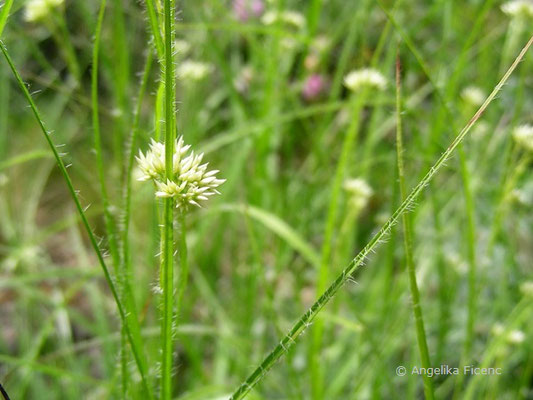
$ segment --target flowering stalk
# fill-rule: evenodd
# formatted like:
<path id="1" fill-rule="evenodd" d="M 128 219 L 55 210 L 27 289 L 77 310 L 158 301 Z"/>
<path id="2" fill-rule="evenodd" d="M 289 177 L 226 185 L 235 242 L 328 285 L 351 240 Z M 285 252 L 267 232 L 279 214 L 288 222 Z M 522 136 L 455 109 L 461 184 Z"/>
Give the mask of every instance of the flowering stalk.
<path id="1" fill-rule="evenodd" d="M 173 215 L 174 201 L 172 197 L 166 197 L 164 201 L 163 226 L 160 280 L 162 292 L 162 320 L 161 333 L 162 337 L 161 392 L 161 400 L 168 400 L 172 399 L 172 392 L 171 379 L 173 346 L 172 341 L 173 306 L 173 255 L 174 251 L 173 234 Z M 173 55 L 174 27 L 174 2 L 170 0 L 164 0 L 164 57 L 163 64 L 165 88 L 165 142 L 164 155 L 165 176 L 168 180 L 172 177 L 175 133 L 174 129 L 175 123 L 174 102 L 175 98 Z"/>
<path id="2" fill-rule="evenodd" d="M 163 355 L 161 393 L 170 396 L 171 390 L 170 381 L 172 364 L 172 328 L 174 299 L 173 278 L 173 217 L 174 205 L 176 206 L 180 228 L 178 243 L 179 247 L 180 273 L 176 297 L 178 310 L 185 290 L 188 274 L 187 252 L 185 230 L 185 217 L 191 206 L 200 206 L 199 202 L 207 200 L 211 196 L 218 193 L 217 187 L 226 181 L 216 178 L 217 170 L 207 171 L 207 163 L 201 164 L 203 154 L 195 155 L 190 149 L 190 145 L 185 145 L 184 140 L 180 136 L 171 147 L 152 140 L 149 151 L 144 154 L 140 152 L 137 158 L 141 175 L 138 180 L 143 181 L 152 180 L 156 187 L 156 197 L 164 199 L 164 208 L 161 253 L 161 272 L 160 277 L 163 300 L 162 305 L 163 314 L 162 327 Z M 173 148 L 170 167 L 167 163 L 166 151 L 169 147 Z"/>

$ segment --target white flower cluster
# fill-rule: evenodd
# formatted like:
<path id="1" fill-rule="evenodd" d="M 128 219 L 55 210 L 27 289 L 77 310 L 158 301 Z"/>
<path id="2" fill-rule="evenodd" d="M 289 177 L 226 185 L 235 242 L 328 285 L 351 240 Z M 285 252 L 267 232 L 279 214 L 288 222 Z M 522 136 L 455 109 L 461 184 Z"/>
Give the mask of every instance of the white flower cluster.
<path id="1" fill-rule="evenodd" d="M 273 11 L 269 11 L 263 15 L 261 21 L 266 25 L 271 25 L 279 21 L 299 29 L 303 28 L 305 25 L 305 19 L 303 15 L 297 12 L 293 11 L 287 11 L 281 12 Z"/>
<path id="2" fill-rule="evenodd" d="M 141 181 L 153 180 L 157 188 L 156 196 L 163 198 L 175 198 L 177 208 L 185 208 L 189 205 L 200 206 L 198 201 L 207 200 L 209 196 L 220 193 L 215 189 L 226 181 L 223 179 L 217 179 L 215 175 L 220 171 L 216 170 L 207 171 L 208 163 L 202 164 L 203 154 L 195 155 L 192 151 L 187 155 L 191 145 L 185 145 L 182 136 L 175 141 L 175 147 L 172 164 L 172 178 L 167 180 L 165 170 L 165 144 L 152 140 L 149 151 L 144 155 L 141 151 L 136 158 L 142 175 L 137 179 Z"/>
<path id="3" fill-rule="evenodd" d="M 513 17 L 522 16 L 526 16 L 533 17 L 533 0 L 513 0 L 505 3 L 501 6 L 501 10 L 506 14 Z"/>
<path id="4" fill-rule="evenodd" d="M 26 21 L 30 22 L 34 22 L 39 20 L 43 18 L 50 13 L 53 8 L 61 5 L 64 0 L 29 0 L 25 6 L 25 16 Z"/>
<path id="5" fill-rule="evenodd" d="M 365 180 L 359 178 L 355 178 L 346 180 L 343 185 L 344 190 L 348 193 L 349 198 L 348 199 L 349 205 L 358 212 L 362 210 L 367 204 L 369 200 L 373 193 L 372 189 Z"/>
<path id="6" fill-rule="evenodd" d="M 533 152 L 533 125 L 524 124 L 516 127 L 513 132 L 512 135 L 514 139 L 519 145 L 523 147 L 527 150 Z"/>
<path id="7" fill-rule="evenodd" d="M 174 43 L 174 50 L 178 55 L 182 57 L 188 54 L 191 48 L 191 47 L 190 43 L 186 41 L 181 39 L 177 39 Z"/>
<path id="8" fill-rule="evenodd" d="M 522 343 L 525 339 L 526 337 L 523 331 L 514 329 L 516 330 L 513 330 L 509 331 L 506 337 L 507 342 L 513 344 L 518 344 Z M 505 326 L 499 323 L 496 323 L 492 328 L 492 333 L 496 336 L 501 336 L 505 331 Z"/>
<path id="9" fill-rule="evenodd" d="M 520 290 L 524 296 L 531 297 L 533 297 L 533 281 L 524 281 L 520 286 Z"/>
<path id="10" fill-rule="evenodd" d="M 180 79 L 186 82 L 189 81 L 199 81 L 205 78 L 209 74 L 213 71 L 213 66 L 207 63 L 189 60 L 185 60 L 178 66 L 177 70 L 177 74 Z"/>
<path id="11" fill-rule="evenodd" d="M 474 86 L 469 86 L 464 88 L 461 93 L 461 97 L 468 103 L 475 106 L 480 106 L 485 100 L 486 96 L 484 92 L 481 88 Z"/>
<path id="12" fill-rule="evenodd" d="M 380 90 L 384 90 L 387 85 L 387 81 L 385 77 L 378 71 L 374 69 L 368 68 L 361 69 L 352 71 L 345 76 L 344 81 L 344 85 L 349 89 L 353 91 L 357 91 L 363 87 L 374 87 Z"/>

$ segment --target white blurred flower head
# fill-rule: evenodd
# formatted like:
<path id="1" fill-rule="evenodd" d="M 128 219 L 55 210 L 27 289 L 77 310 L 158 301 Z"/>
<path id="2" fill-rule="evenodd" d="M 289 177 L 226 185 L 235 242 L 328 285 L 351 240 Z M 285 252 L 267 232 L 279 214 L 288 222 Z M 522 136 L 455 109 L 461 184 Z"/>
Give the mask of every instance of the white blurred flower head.
<path id="1" fill-rule="evenodd" d="M 349 205 L 358 212 L 364 208 L 367 204 L 369 200 L 373 193 L 372 189 L 365 180 L 359 178 L 355 178 L 346 180 L 343 185 L 344 190 L 347 192 Z"/>
<path id="2" fill-rule="evenodd" d="M 516 127 L 513 131 L 512 135 L 515 141 L 522 147 L 529 151 L 533 151 L 533 125 L 528 124 L 524 124 Z"/>
<path id="3" fill-rule="evenodd" d="M 529 17 L 533 17 L 533 0 L 513 0 L 505 3 L 501 6 L 501 10 L 506 14 L 512 17 L 525 16 Z"/>
<path id="4" fill-rule="evenodd" d="M 199 81 L 203 79 L 213 71 L 213 66 L 207 63 L 189 60 L 184 60 L 177 68 L 177 74 L 181 80 L 186 81 Z"/>
<path id="5" fill-rule="evenodd" d="M 522 343 L 525 339 L 525 333 L 519 330 L 513 330 L 508 334 L 507 339 L 508 341 L 513 344 L 518 344 Z"/>
<path id="6" fill-rule="evenodd" d="M 181 39 L 177 39 L 174 44 L 174 48 L 177 54 L 181 56 L 186 56 L 189 52 L 191 47 L 190 43 L 186 41 Z"/>
<path id="7" fill-rule="evenodd" d="M 372 87 L 376 88 L 380 90 L 384 90 L 387 85 L 387 81 L 385 77 L 378 71 L 374 69 L 368 68 L 361 69 L 352 71 L 345 76 L 344 81 L 344 85 L 349 89 L 353 91 L 357 91 L 364 87 Z"/>
<path id="8" fill-rule="evenodd" d="M 149 151 L 144 154 L 140 152 L 136 158 L 139 166 L 140 174 L 139 181 L 153 180 L 157 188 L 156 196 L 162 198 L 174 198 L 177 208 L 185 209 L 190 205 L 200 206 L 199 202 L 207 200 L 211 196 L 219 193 L 216 188 L 226 181 L 215 177 L 219 170 L 207 170 L 208 163 L 202 164 L 203 153 L 196 155 L 192 151 L 188 154 L 190 146 L 185 144 L 182 136 L 175 143 L 172 165 L 172 173 L 170 178 L 166 178 L 165 163 L 165 149 L 164 144 L 152 140 Z"/>
<path id="9" fill-rule="evenodd" d="M 277 22 L 282 22 L 299 29 L 303 28 L 305 25 L 305 19 L 303 15 L 297 12 L 293 11 L 287 11 L 281 12 L 273 11 L 269 11 L 263 15 L 261 21 L 266 25 L 271 25 Z"/>
<path id="10" fill-rule="evenodd" d="M 62 4 L 64 0 L 29 0 L 25 6 L 25 16 L 26 21 L 30 22 L 34 22 L 42 19 L 51 12 L 54 7 L 58 7 Z"/>
<path id="11" fill-rule="evenodd" d="M 485 100 L 486 96 L 484 92 L 481 88 L 474 86 L 469 86 L 464 88 L 461 93 L 461 97 L 468 103 L 475 106 L 480 106 Z"/>
<path id="12" fill-rule="evenodd" d="M 524 281 L 520 286 L 520 290 L 524 296 L 533 297 L 533 281 Z"/>

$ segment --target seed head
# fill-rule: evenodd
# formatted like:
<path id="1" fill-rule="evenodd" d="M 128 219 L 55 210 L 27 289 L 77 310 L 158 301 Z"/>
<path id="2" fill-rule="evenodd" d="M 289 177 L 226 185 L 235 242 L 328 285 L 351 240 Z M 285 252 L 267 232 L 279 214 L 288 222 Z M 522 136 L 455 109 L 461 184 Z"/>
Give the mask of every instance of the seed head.
<path id="1" fill-rule="evenodd" d="M 386 78 L 377 70 L 368 68 L 361 69 L 352 71 L 345 76 L 344 81 L 344 85 L 349 89 L 355 92 L 366 86 L 369 87 L 373 87 L 383 91 L 386 88 L 387 82 Z"/>
<path id="2" fill-rule="evenodd" d="M 202 164 L 203 154 L 188 153 L 191 145 L 185 145 L 182 137 L 176 139 L 174 152 L 172 160 L 172 173 L 170 178 L 166 178 L 165 159 L 165 144 L 152 140 L 150 148 L 146 154 L 139 152 L 137 159 L 141 173 L 138 180 L 142 181 L 153 180 L 156 186 L 156 197 L 165 198 L 174 198 L 177 208 L 185 209 L 190 205 L 200 206 L 199 202 L 206 200 L 211 196 L 219 193 L 216 188 L 226 181 L 223 179 L 216 179 L 217 170 L 207 171 L 207 163 Z"/>

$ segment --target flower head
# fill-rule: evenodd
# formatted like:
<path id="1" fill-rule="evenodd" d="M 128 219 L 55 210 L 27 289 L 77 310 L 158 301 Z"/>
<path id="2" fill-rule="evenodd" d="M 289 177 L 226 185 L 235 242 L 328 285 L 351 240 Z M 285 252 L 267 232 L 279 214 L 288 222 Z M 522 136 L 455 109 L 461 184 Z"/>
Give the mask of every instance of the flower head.
<path id="1" fill-rule="evenodd" d="M 513 330 L 511 331 L 510 331 L 507 337 L 507 339 L 510 343 L 514 344 L 518 344 L 522 343 L 525 339 L 525 333 L 519 330 Z"/>
<path id="2" fill-rule="evenodd" d="M 261 20 L 265 25 L 271 25 L 279 21 L 284 23 L 295 28 L 300 29 L 305 26 L 305 19 L 303 15 L 297 12 L 293 11 L 286 11 L 282 12 L 274 11 L 270 11 L 265 13 Z"/>
<path id="3" fill-rule="evenodd" d="M 373 69 L 367 68 L 352 71 L 345 76 L 344 81 L 344 85 L 349 89 L 353 91 L 357 91 L 363 87 L 374 87 L 380 90 L 386 89 L 387 82 L 386 78 L 378 71 Z"/>
<path id="4" fill-rule="evenodd" d="M 501 10 L 506 14 L 513 17 L 524 16 L 533 17 L 533 1 L 529 0 L 513 0 L 505 3 L 501 6 Z"/>
<path id="5" fill-rule="evenodd" d="M 30 22 L 34 22 L 44 18 L 45 16 L 49 14 L 54 7 L 60 6 L 63 2 L 63 0 L 31 0 L 26 3 L 25 10 L 25 16 L 26 21 Z"/>
<path id="6" fill-rule="evenodd" d="M 190 205 L 200 206 L 199 201 L 207 200 L 209 196 L 220 193 L 216 188 L 226 181 L 215 177 L 219 170 L 207 170 L 208 163 L 201 164 L 204 154 L 188 153 L 190 146 L 184 144 L 183 136 L 175 141 L 175 148 L 172 160 L 172 173 L 170 178 L 166 178 L 165 159 L 165 149 L 164 144 L 152 140 L 149 151 L 144 155 L 141 151 L 137 157 L 141 176 L 137 179 L 141 181 L 154 180 L 157 189 L 156 196 L 162 198 L 174 198 L 177 208 L 185 208 Z"/>
<path id="7" fill-rule="evenodd" d="M 178 66 L 177 71 L 177 75 L 184 81 L 199 81 L 205 78 L 208 74 L 212 72 L 213 68 L 211 64 L 189 60 L 185 60 Z"/>
<path id="8" fill-rule="evenodd" d="M 349 179 L 344 182 L 343 187 L 349 196 L 348 201 L 350 206 L 358 213 L 366 206 L 369 200 L 373 193 L 372 189 L 365 180 L 358 178 Z"/>
<path id="9" fill-rule="evenodd" d="M 190 43 L 186 41 L 181 39 L 177 39 L 174 43 L 174 49 L 178 55 L 182 56 L 182 57 L 188 54 L 191 48 L 191 44 Z"/>
<path id="10" fill-rule="evenodd" d="M 513 132 L 512 135 L 514 139 L 519 145 L 523 147 L 527 150 L 533 152 L 533 125 L 524 124 L 516 127 Z"/>
<path id="11" fill-rule="evenodd" d="M 524 296 L 533 297 L 533 281 L 524 281 L 520 286 L 520 290 Z"/>
<path id="12" fill-rule="evenodd" d="M 461 93 L 462 98 L 468 103 L 474 106 L 480 106 L 485 100 L 486 96 L 482 89 L 478 87 L 474 86 L 469 86 L 465 88 L 464 88 Z"/>

